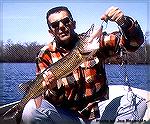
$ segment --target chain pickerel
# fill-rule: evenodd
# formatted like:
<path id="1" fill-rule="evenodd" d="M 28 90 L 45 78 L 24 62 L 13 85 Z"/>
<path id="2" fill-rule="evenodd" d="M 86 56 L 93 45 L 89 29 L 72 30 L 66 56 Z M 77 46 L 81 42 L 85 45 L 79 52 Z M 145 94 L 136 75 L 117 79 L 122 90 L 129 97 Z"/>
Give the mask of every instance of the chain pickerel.
<path id="1" fill-rule="evenodd" d="M 44 89 L 42 83 L 44 80 L 43 74 L 47 71 L 47 72 L 50 71 L 53 75 L 54 79 L 57 80 L 62 78 L 66 76 L 79 67 L 79 65 L 83 63 L 85 60 L 94 55 L 98 48 L 95 48 L 91 50 L 89 48 L 93 47 L 91 46 L 89 46 L 95 42 L 99 42 L 100 40 L 100 35 L 102 31 L 102 28 L 99 28 L 96 32 L 96 38 L 91 38 L 91 34 L 93 33 L 94 25 L 91 26 L 91 27 L 84 35 L 76 45 L 74 49 L 64 57 L 53 64 L 52 64 L 40 74 L 34 79 L 30 81 L 30 88 L 26 94 L 20 101 L 20 102 L 7 111 L 3 116 L 4 119 L 9 119 L 16 118 L 19 113 L 22 112 L 22 111 L 29 100 L 37 97 L 44 93 L 46 89 Z M 53 81 L 50 82 L 53 83 Z M 52 86 L 51 88 L 53 88 Z"/>

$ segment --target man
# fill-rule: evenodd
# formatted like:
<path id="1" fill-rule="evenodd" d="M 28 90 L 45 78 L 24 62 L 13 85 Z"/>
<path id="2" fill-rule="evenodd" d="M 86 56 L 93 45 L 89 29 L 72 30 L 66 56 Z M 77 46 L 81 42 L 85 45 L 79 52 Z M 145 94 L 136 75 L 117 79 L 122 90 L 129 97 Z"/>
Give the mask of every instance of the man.
<path id="1" fill-rule="evenodd" d="M 81 122 L 86 123 L 98 120 L 110 120 L 112 121 L 116 119 L 142 119 L 143 114 L 137 116 L 140 118 L 132 118 L 132 113 L 124 114 L 120 114 L 122 112 L 108 113 L 114 116 L 104 116 L 105 112 L 101 110 L 107 108 L 108 104 L 104 105 L 108 98 L 108 88 L 106 76 L 103 64 L 105 59 L 109 57 L 117 55 L 121 48 L 122 47 L 129 51 L 134 51 L 138 49 L 144 41 L 143 34 L 139 25 L 139 24 L 130 17 L 124 15 L 120 9 L 116 7 L 111 7 L 102 15 L 101 20 L 107 21 L 109 20 L 117 23 L 120 27 L 122 31 L 122 35 L 118 32 L 114 32 L 110 34 L 102 33 L 104 34 L 100 37 L 101 41 L 99 45 L 100 46 L 99 50 L 95 53 L 96 56 L 82 63 L 77 70 L 75 70 L 70 74 L 66 77 L 53 82 L 56 86 L 51 90 L 49 90 L 49 86 L 51 85 L 50 78 L 51 80 L 51 73 L 46 73 L 43 75 L 45 79 L 43 82 L 43 87 L 48 89 L 45 93 L 45 94 L 33 100 L 30 100 L 25 107 L 22 117 L 23 121 L 28 124 L 33 123 L 43 124 L 54 123 L 79 123 Z M 50 9 L 47 13 L 47 22 L 49 29 L 49 33 L 54 36 L 54 40 L 46 46 L 42 48 L 37 57 L 36 65 L 37 69 L 37 75 L 41 73 L 44 70 L 50 65 L 54 63 L 66 55 L 75 47 L 77 42 L 84 37 L 84 34 L 78 34 L 74 31 L 76 27 L 76 23 L 67 7 L 60 6 Z M 129 108 L 128 108 L 122 111 L 129 111 Z M 119 99 L 121 101 L 124 97 Z M 116 115 L 119 113 L 120 115 Z"/>

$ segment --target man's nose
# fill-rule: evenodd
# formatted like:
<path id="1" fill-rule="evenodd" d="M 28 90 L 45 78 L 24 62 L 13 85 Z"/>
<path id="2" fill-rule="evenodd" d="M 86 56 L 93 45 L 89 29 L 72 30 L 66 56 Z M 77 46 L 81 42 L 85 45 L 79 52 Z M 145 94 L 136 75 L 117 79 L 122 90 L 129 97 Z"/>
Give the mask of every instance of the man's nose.
<path id="1" fill-rule="evenodd" d="M 64 28 L 65 26 L 60 20 L 59 24 L 59 28 Z"/>

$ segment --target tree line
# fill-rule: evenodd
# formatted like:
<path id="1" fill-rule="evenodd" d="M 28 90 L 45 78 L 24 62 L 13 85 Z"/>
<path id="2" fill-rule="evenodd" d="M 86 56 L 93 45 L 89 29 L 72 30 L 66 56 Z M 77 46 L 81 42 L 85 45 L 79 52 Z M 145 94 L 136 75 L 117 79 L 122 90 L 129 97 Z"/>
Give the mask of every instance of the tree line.
<path id="1" fill-rule="evenodd" d="M 35 57 L 36 59 L 37 54 L 44 45 L 38 44 L 35 40 L 34 42 L 20 43 L 13 43 L 13 40 L 12 42 L 10 38 L 4 45 L 2 41 L 0 43 L 0 62 L 35 62 Z M 119 56 L 111 58 L 108 58 L 106 61 L 106 63 L 111 63 L 116 64 L 124 62 L 121 60 L 125 60 L 126 59 L 129 64 L 150 64 L 150 44 L 146 44 L 149 43 L 146 41 L 137 51 L 133 52 L 128 52 L 125 58 L 124 56 L 123 58 Z M 146 40 L 148 40 L 147 38 Z"/>
<path id="2" fill-rule="evenodd" d="M 7 39 L 7 41 L 4 45 L 1 41 L 0 50 L 1 54 L 0 55 L 0 62 L 19 62 L 17 63 L 21 62 L 19 63 L 26 62 L 35 62 L 35 59 L 37 54 L 44 45 L 41 45 L 36 42 L 37 41 L 31 42 L 27 42 L 22 44 L 18 42 L 19 43 L 13 43 L 13 40 L 12 42 L 10 38 L 8 41 Z"/>
<path id="3" fill-rule="evenodd" d="M 119 56 L 120 55 L 110 58 L 106 59 L 106 63 L 117 64 L 127 63 L 128 64 L 150 64 L 150 44 L 146 44 L 142 45 L 139 49 L 134 52 L 125 52 L 127 53 L 122 56 L 123 57 Z"/>

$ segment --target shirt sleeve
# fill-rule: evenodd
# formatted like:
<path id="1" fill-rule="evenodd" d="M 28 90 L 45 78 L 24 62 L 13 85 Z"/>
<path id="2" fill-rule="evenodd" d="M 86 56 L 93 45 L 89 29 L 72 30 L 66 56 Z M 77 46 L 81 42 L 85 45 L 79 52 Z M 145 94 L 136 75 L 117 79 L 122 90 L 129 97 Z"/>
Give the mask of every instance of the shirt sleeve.
<path id="1" fill-rule="evenodd" d="M 125 20 L 123 24 L 120 26 L 125 36 L 125 39 L 123 43 L 122 43 L 125 47 L 127 50 L 132 52 L 135 51 L 143 44 L 144 40 L 144 36 L 140 26 L 137 21 L 134 21 L 131 17 L 125 16 Z"/>
<path id="2" fill-rule="evenodd" d="M 47 49 L 43 49 L 45 50 L 41 49 L 41 51 L 37 54 L 36 61 L 36 75 L 37 75 L 44 71 L 49 65 L 50 67 L 51 62 L 52 64 L 51 54 L 49 50 Z"/>
<path id="3" fill-rule="evenodd" d="M 118 32 L 120 31 L 113 32 L 109 34 L 108 35 L 105 31 L 103 34 L 100 44 L 100 50 L 98 51 L 101 51 L 105 57 L 105 58 L 116 55 L 117 52 L 120 47 L 120 44 L 125 47 L 127 51 L 131 52 L 135 51 L 143 44 L 144 40 L 143 32 L 142 31 L 140 27 L 140 26 L 136 20 L 135 22 L 132 18 L 128 17 L 125 17 L 125 21 L 123 25 L 120 26 L 122 31 L 122 33 Z"/>

